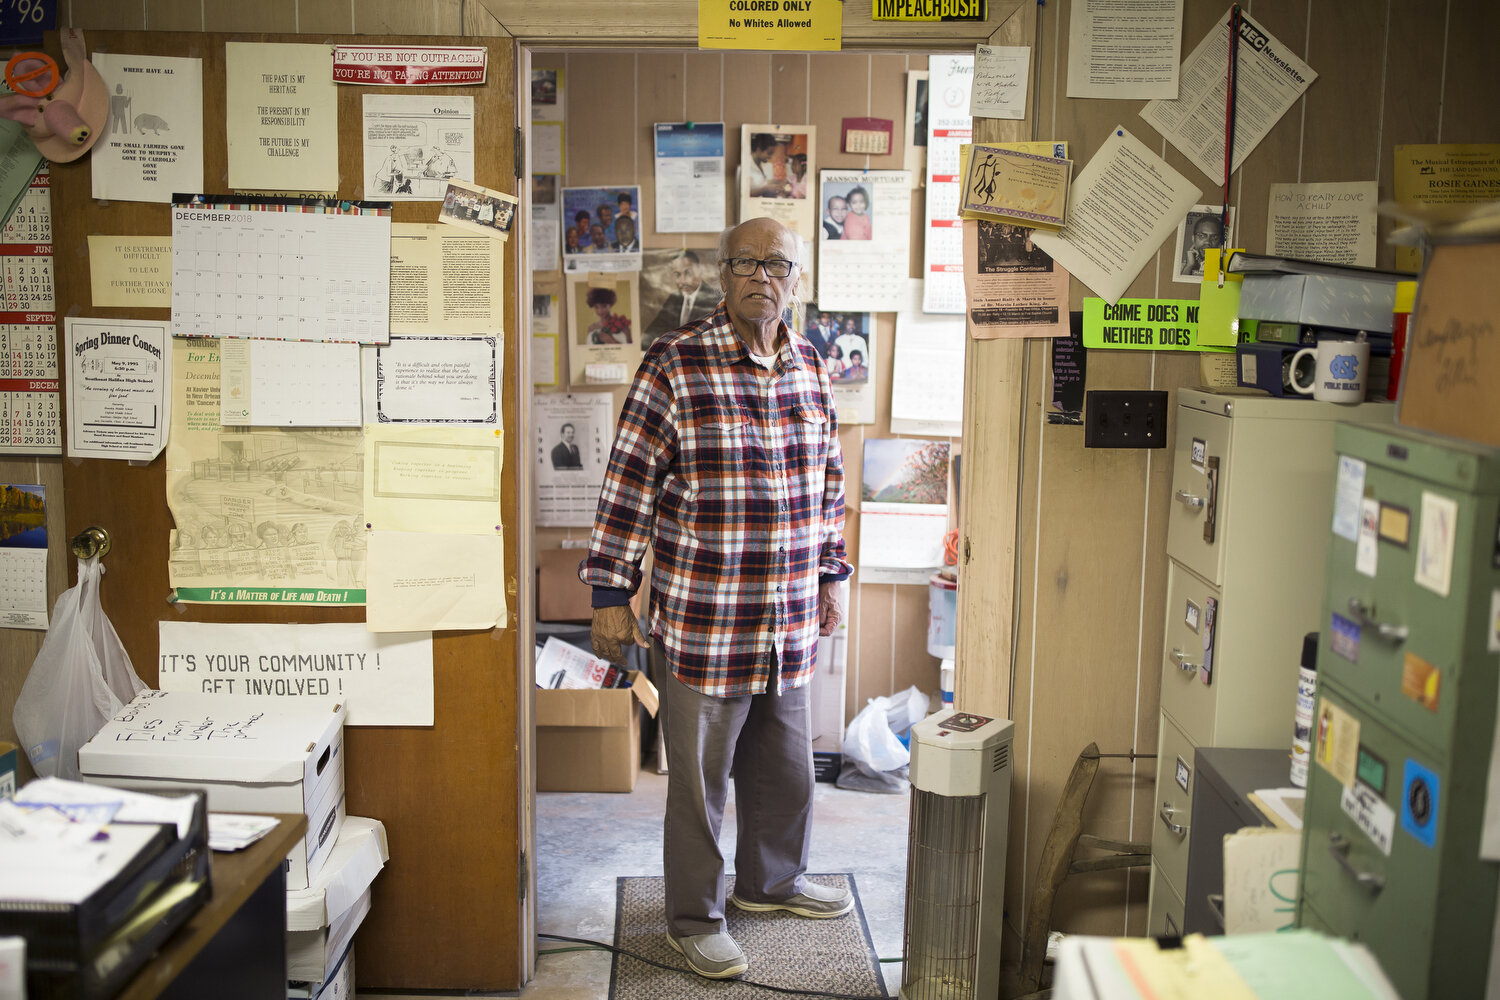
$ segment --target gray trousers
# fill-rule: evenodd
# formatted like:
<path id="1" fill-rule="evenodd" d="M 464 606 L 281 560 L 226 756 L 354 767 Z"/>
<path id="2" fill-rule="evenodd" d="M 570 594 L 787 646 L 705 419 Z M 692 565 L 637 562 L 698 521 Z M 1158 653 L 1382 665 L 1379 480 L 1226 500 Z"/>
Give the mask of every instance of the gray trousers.
<path id="1" fill-rule="evenodd" d="M 731 768 L 734 776 L 737 813 L 736 894 L 750 901 L 778 901 L 800 893 L 805 886 L 814 784 L 809 691 L 806 685 L 783 694 L 761 694 L 723 698 L 706 696 L 684 685 L 668 672 L 661 685 L 661 713 L 668 763 L 668 793 L 664 826 L 665 903 L 667 927 L 674 937 L 723 932 L 725 926 L 724 857 L 718 845 Z"/>

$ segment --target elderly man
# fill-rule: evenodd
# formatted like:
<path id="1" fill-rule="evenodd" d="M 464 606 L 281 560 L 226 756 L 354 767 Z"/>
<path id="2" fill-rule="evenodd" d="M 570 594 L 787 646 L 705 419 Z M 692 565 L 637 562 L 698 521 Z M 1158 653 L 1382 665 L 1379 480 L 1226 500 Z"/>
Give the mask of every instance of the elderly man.
<path id="1" fill-rule="evenodd" d="M 698 975 L 719 979 L 743 974 L 749 962 L 725 929 L 724 858 L 717 844 L 732 765 L 739 823 L 733 905 L 746 910 L 785 910 L 803 917 L 837 917 L 853 908 L 852 896 L 806 881 L 813 785 L 808 685 L 815 662 L 817 637 L 830 634 L 842 616 L 835 584 L 850 573 L 842 538 L 844 495 L 842 464 L 829 380 L 817 352 L 782 323 L 783 309 L 797 282 L 803 249 L 800 237 L 771 219 L 744 222 L 720 237 L 719 268 L 725 299 L 711 315 L 657 340 L 646 354 L 624 405 L 580 579 L 594 587 L 593 645 L 598 655 L 618 663 L 623 640 L 647 645 L 627 602 L 641 582 L 640 562 L 649 546 L 653 554 L 652 631 L 671 670 L 660 691 L 670 778 L 663 834 L 667 939 Z"/>

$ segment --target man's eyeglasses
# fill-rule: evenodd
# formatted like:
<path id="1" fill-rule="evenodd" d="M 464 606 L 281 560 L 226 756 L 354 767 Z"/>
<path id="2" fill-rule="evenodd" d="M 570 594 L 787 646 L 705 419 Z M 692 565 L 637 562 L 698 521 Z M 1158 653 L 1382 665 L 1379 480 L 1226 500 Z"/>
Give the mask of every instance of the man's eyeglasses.
<path id="1" fill-rule="evenodd" d="M 781 278 L 788 277 L 797 263 L 780 258 L 760 259 L 744 257 L 732 257 L 725 261 L 733 275 L 745 277 L 753 276 L 759 268 L 763 268 L 768 277 Z"/>

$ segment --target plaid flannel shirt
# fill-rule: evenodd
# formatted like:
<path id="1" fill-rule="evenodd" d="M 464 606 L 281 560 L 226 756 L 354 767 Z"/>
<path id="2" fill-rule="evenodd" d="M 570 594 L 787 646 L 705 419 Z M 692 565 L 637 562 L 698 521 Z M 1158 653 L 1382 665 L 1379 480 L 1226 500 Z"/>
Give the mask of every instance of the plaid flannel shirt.
<path id="1" fill-rule="evenodd" d="M 586 557 L 580 565 L 579 578 L 595 588 L 595 606 L 622 602 L 640 586 L 642 557 L 652 547 L 651 625 L 678 680 L 706 695 L 725 697 L 768 692 L 775 672 L 778 692 L 808 683 L 817 658 L 819 582 L 848 577 L 843 537 L 845 483 L 829 378 L 814 348 L 782 327 L 782 344 L 770 377 L 758 373 L 721 303 L 713 314 L 655 342 L 647 352 L 622 410 Z"/>

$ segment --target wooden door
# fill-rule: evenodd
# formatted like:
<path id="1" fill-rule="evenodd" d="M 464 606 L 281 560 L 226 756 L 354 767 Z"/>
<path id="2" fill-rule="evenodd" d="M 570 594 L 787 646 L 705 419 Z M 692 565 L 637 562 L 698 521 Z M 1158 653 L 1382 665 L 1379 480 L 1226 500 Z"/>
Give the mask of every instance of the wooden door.
<path id="1" fill-rule="evenodd" d="M 435 725 L 431 727 L 350 727 L 345 734 L 348 813 L 381 819 L 389 833 L 390 861 L 374 884 L 372 909 L 357 937 L 357 979 L 360 987 L 509 990 L 519 988 L 518 780 L 516 639 L 513 630 L 437 634 L 434 641 Z M 105 527 L 114 539 L 101 598 L 143 681 L 156 687 L 159 620 L 304 623 L 364 620 L 362 609 L 171 604 L 167 570 L 168 536 L 172 524 L 165 497 L 164 456 L 141 467 L 114 460 L 64 460 L 64 489 L 68 537 L 90 524 Z M 171 235 L 168 205 L 93 201 L 89 158 L 55 166 L 52 177 L 58 315 L 168 319 L 168 311 L 95 309 L 90 302 L 88 235 Z M 206 194 L 227 192 L 224 50 L 226 41 L 383 44 L 414 42 L 403 38 L 152 32 L 87 32 L 91 51 L 201 57 L 203 63 Z M 514 194 L 515 51 L 509 39 L 423 37 L 416 45 L 488 45 L 488 84 L 479 88 L 442 87 L 443 96 L 466 94 L 475 97 L 477 183 Z M 520 503 L 515 482 L 518 463 L 515 271 L 511 266 L 505 276 L 506 330 L 503 393 L 505 464 L 502 494 L 507 578 L 513 616 Z M 362 191 L 361 97 L 365 94 L 421 91 L 345 86 L 339 88 L 340 198 L 360 199 Z M 437 202 L 402 202 L 395 205 L 395 222 L 435 222 Z"/>

